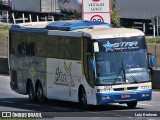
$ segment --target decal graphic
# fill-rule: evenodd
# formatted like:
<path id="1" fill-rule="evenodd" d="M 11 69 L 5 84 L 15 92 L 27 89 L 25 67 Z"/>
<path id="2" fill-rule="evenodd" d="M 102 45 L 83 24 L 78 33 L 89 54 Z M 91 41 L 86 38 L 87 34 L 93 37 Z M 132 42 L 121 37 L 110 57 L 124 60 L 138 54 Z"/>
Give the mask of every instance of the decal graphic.
<path id="1" fill-rule="evenodd" d="M 33 79 L 35 76 L 36 72 L 32 63 L 33 63 L 32 58 L 30 62 L 31 68 L 30 66 L 29 72 Z"/>
<path id="2" fill-rule="evenodd" d="M 54 84 L 68 86 L 69 95 L 71 98 L 71 87 L 74 87 L 75 86 L 74 82 L 72 78 L 71 71 L 72 67 L 72 63 L 71 61 L 69 65 L 68 66 L 64 60 L 64 69 L 60 69 L 58 66 L 56 70 L 56 75 Z"/>
<path id="3" fill-rule="evenodd" d="M 107 44 L 102 45 L 106 48 L 106 52 L 110 50 L 111 51 L 113 51 L 113 45 L 115 44 L 110 44 L 109 40 L 108 42 L 107 40 Z"/>
<path id="4" fill-rule="evenodd" d="M 29 70 L 29 72 L 32 77 L 33 79 L 36 73 L 34 67 L 33 66 L 33 64 Z"/>
<path id="5" fill-rule="evenodd" d="M 111 51 L 123 49 L 139 49 L 138 42 L 139 41 L 127 42 L 119 42 L 111 44 L 108 40 L 106 45 L 105 43 L 103 46 L 105 47 L 106 51 L 106 52 Z"/>

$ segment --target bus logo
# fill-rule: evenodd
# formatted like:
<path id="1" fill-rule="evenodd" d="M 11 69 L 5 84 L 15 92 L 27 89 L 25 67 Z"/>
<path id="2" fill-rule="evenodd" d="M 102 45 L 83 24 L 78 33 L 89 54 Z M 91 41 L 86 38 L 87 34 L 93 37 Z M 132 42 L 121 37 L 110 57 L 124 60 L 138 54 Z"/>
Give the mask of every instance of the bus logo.
<path id="1" fill-rule="evenodd" d="M 56 71 L 55 84 L 59 84 L 63 85 L 61 84 L 65 85 L 69 85 L 70 82 L 71 86 L 74 86 L 74 82 L 72 78 L 71 72 L 72 66 L 72 62 L 68 63 L 70 64 L 68 66 L 64 60 L 64 68 L 61 68 L 57 67 Z"/>
<path id="2" fill-rule="evenodd" d="M 109 40 L 108 42 L 107 40 L 107 44 L 102 45 L 106 48 L 106 52 L 110 50 L 111 51 L 113 51 L 113 48 L 114 44 L 110 44 Z"/>
<path id="3" fill-rule="evenodd" d="M 132 49 L 130 48 L 135 49 L 139 48 L 138 45 L 138 41 L 128 42 L 119 42 L 111 44 L 108 40 L 107 43 L 103 45 L 106 49 L 106 52 L 115 50 L 126 49 Z"/>

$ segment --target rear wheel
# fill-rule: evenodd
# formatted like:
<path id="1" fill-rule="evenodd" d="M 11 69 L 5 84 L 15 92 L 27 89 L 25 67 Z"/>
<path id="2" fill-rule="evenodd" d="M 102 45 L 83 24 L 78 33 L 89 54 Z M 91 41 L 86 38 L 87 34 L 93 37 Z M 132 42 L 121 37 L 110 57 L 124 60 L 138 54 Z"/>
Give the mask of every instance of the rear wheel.
<path id="1" fill-rule="evenodd" d="M 127 104 L 128 108 L 134 109 L 135 107 L 136 109 L 137 103 L 138 102 L 128 102 Z"/>
<path id="2" fill-rule="evenodd" d="M 41 83 L 38 83 L 37 87 L 36 88 L 36 96 L 39 103 L 44 103 L 45 101 L 43 90 Z"/>
<path id="3" fill-rule="evenodd" d="M 36 100 L 36 98 L 33 85 L 31 81 L 30 81 L 28 85 L 28 92 L 29 100 L 33 102 L 37 101 Z"/>
<path id="4" fill-rule="evenodd" d="M 79 95 L 79 102 L 82 108 L 83 107 L 84 109 L 88 109 L 87 100 L 87 96 L 84 88 L 83 86 L 80 90 Z"/>

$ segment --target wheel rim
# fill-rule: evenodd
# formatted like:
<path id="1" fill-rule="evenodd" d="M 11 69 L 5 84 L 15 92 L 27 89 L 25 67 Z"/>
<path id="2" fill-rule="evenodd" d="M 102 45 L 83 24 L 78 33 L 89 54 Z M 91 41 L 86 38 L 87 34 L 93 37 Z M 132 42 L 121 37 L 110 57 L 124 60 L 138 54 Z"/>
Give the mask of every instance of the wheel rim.
<path id="1" fill-rule="evenodd" d="M 40 103 L 43 102 L 43 91 L 41 85 L 39 85 L 37 91 L 37 96 L 38 100 Z"/>

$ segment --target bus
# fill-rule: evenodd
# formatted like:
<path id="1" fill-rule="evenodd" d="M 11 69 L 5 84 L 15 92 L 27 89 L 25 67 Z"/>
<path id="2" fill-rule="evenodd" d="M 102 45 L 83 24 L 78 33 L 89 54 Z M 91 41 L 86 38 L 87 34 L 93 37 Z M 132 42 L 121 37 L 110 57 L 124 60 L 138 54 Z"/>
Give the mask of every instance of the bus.
<path id="1" fill-rule="evenodd" d="M 70 20 L 72 21 L 39 22 L 35 22 L 12 25 L 9 31 L 9 67 L 11 79 L 10 83 L 11 89 L 20 94 L 28 95 L 31 101 L 43 102 L 47 99 L 51 99 L 68 101 L 80 103 L 81 106 L 86 107 L 89 105 L 105 105 L 109 103 L 115 103 L 126 104 L 130 108 L 135 108 L 138 101 L 144 101 L 151 100 L 152 96 L 152 89 L 150 73 L 150 58 L 148 54 L 144 33 L 136 29 L 120 28 L 109 28 L 110 25 L 102 22 L 94 21 Z M 130 54 L 132 56 L 134 65 L 126 66 L 126 62 L 129 58 Z"/>

